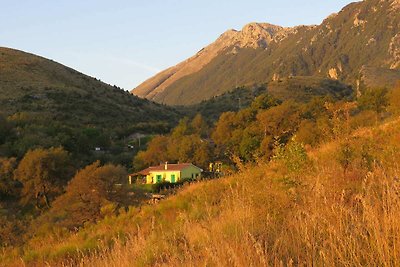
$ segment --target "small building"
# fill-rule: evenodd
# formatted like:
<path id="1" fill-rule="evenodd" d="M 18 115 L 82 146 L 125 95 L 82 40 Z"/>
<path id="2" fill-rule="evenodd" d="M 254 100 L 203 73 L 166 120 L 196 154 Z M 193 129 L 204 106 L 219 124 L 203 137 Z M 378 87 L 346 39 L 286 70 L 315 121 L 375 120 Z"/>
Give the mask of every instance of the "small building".
<path id="1" fill-rule="evenodd" d="M 133 177 L 138 176 L 145 177 L 146 184 L 154 184 L 163 182 L 167 182 L 174 183 L 187 179 L 195 179 L 200 177 L 203 170 L 191 163 L 171 164 L 167 163 L 157 166 L 153 166 L 145 169 L 139 172 L 129 175 L 129 183 L 131 184 L 133 180 Z"/>

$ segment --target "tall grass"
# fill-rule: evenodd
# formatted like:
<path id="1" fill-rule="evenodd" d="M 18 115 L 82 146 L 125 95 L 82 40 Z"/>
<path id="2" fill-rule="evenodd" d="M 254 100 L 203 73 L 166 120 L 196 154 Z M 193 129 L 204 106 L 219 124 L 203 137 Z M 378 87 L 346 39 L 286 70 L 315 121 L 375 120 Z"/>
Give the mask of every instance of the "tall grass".
<path id="1" fill-rule="evenodd" d="M 400 265 L 400 185 L 398 164 L 400 155 L 398 146 L 394 141 L 400 138 L 398 127 L 391 127 L 390 131 L 378 130 L 363 134 L 346 141 L 355 152 L 345 172 L 337 156 L 343 144 L 339 141 L 327 144 L 316 151 L 308 151 L 309 159 L 293 172 L 285 160 L 277 160 L 267 164 L 260 163 L 255 166 L 247 166 L 238 174 L 224 179 L 191 186 L 179 194 L 156 207 L 150 220 L 143 220 L 144 224 L 138 224 L 126 242 L 116 241 L 114 246 L 87 255 L 72 263 L 84 266 L 396 266 Z M 385 143 L 368 146 L 368 151 L 359 144 L 367 144 L 372 139 L 376 140 L 385 139 Z M 365 155 L 367 151 L 372 159 L 372 166 L 365 164 Z M 185 201 L 190 201 L 189 207 L 181 204 Z M 295 160 L 297 155 L 291 155 Z"/>
<path id="2" fill-rule="evenodd" d="M 33 261 L 25 260 L 26 265 L 43 264 L 66 266 L 396 266 L 400 265 L 400 167 L 400 128 L 397 122 L 384 127 L 359 131 L 351 137 L 326 144 L 317 149 L 310 149 L 305 153 L 304 147 L 294 142 L 271 162 L 242 166 L 240 173 L 217 180 L 193 184 L 180 190 L 178 194 L 155 205 L 132 210 L 119 216 L 107 218 L 103 221 L 82 230 L 76 234 L 35 247 L 31 245 L 32 251 L 39 254 Z M 344 165 L 342 149 L 351 152 Z M 51 248 L 52 252 L 45 257 L 43 253 Z"/>

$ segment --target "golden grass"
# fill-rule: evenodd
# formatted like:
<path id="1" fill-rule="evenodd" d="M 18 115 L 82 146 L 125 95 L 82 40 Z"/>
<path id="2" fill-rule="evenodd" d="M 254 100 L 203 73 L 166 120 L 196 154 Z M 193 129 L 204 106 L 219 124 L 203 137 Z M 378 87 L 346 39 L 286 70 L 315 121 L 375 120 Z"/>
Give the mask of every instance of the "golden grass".
<path id="1" fill-rule="evenodd" d="M 308 160 L 302 168 L 292 172 L 281 160 L 244 166 L 240 173 L 222 179 L 194 184 L 182 189 L 177 195 L 165 200 L 154 206 L 145 206 L 140 209 L 134 209 L 117 217 L 108 218 L 96 225 L 92 225 L 69 237 L 60 236 L 48 244 L 33 243 L 30 248 L 44 258 L 25 262 L 29 265 L 47 263 L 52 266 L 341 266 L 400 266 L 400 167 L 400 127 L 394 123 L 386 127 L 362 131 L 343 142 L 339 140 L 323 145 L 320 149 L 308 151 Z M 345 172 L 337 157 L 344 143 L 354 150 L 354 156 Z M 97 239 L 96 246 L 85 250 L 84 242 Z M 43 250 L 53 248 L 50 254 L 43 257 Z"/>

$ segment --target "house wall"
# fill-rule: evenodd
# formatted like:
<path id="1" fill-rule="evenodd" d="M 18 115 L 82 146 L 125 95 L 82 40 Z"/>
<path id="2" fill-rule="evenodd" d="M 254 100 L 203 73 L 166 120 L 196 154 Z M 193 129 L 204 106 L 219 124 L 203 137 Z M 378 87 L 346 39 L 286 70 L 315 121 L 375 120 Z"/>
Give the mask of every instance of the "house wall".
<path id="1" fill-rule="evenodd" d="M 172 182 L 171 177 L 173 175 L 175 175 L 175 182 L 177 182 L 183 179 L 187 179 L 196 178 L 201 176 L 201 169 L 193 165 L 187 167 L 180 171 L 170 171 L 166 170 L 160 171 L 154 171 L 150 173 L 150 174 L 146 176 L 146 183 L 149 184 L 153 184 L 157 183 L 157 175 L 161 175 L 161 181 L 168 182 Z"/>
<path id="2" fill-rule="evenodd" d="M 186 179 L 200 177 L 201 175 L 201 169 L 197 168 L 198 167 L 191 165 L 193 166 L 187 166 L 189 167 L 185 168 L 181 171 L 181 179 Z"/>
<path id="3" fill-rule="evenodd" d="M 181 179 L 181 175 L 180 171 L 156 171 L 158 172 L 153 172 L 146 176 L 146 183 L 149 184 L 153 184 L 157 183 L 157 175 L 161 175 L 161 181 L 170 182 L 172 182 L 172 175 L 175 175 L 175 182 L 177 182 Z"/>
<path id="4" fill-rule="evenodd" d="M 146 184 L 152 184 L 153 182 L 153 176 L 154 175 L 150 174 L 146 176 Z"/>

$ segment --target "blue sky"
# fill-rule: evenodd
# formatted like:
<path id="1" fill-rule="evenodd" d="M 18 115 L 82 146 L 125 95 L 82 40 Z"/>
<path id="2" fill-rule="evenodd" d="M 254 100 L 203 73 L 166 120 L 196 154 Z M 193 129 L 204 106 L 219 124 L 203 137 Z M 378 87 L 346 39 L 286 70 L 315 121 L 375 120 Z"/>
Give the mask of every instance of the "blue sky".
<path id="1" fill-rule="evenodd" d="M 49 58 L 106 82 L 127 89 L 131 89 L 156 73 L 185 59 L 216 39 L 222 33 L 228 29 L 240 29 L 249 22 L 267 22 L 283 26 L 293 26 L 303 24 L 318 24 L 331 13 L 336 12 L 352 1 L 344 0 L 282 0 L 278 1 L 266 0 L 248 0 L 244 1 L 230 0 L 116 0 L 112 1 L 100 0 L 23 0 L 13 1 L 0 0 L 0 46 L 15 48 Z"/>

